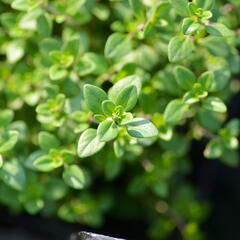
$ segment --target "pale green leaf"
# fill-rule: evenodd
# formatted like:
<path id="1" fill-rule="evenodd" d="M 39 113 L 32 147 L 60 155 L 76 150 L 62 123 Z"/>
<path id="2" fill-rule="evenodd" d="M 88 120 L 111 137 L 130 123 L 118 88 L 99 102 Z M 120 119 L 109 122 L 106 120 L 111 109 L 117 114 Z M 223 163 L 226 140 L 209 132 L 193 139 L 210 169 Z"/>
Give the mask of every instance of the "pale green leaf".
<path id="1" fill-rule="evenodd" d="M 137 90 L 135 86 L 133 85 L 131 86 L 129 86 L 121 90 L 114 100 L 114 102 L 117 106 L 119 105 L 123 106 L 124 111 L 128 111 L 130 110 L 136 105 L 138 97 L 137 92 Z"/>
<path id="2" fill-rule="evenodd" d="M 230 29 L 223 24 L 221 23 L 209 23 L 206 27 L 207 32 L 210 34 L 215 35 L 213 36 L 226 37 L 233 37 L 234 34 L 233 33 Z"/>
<path id="3" fill-rule="evenodd" d="M 21 191 L 23 190 L 25 186 L 26 178 L 24 169 L 18 160 L 14 159 L 12 160 L 4 161 L 4 163 L 1 169 L 0 170 L 0 177 L 4 182 L 4 183 L 8 185 L 12 188 L 16 190 Z"/>
<path id="4" fill-rule="evenodd" d="M 135 118 L 126 124 L 127 131 L 130 136 L 137 138 L 143 138 L 154 137 L 158 135 L 158 131 L 157 129 L 150 121 L 143 118 Z"/>
<path id="5" fill-rule="evenodd" d="M 206 109 L 213 111 L 222 113 L 227 111 L 227 108 L 223 101 L 220 98 L 216 97 L 210 97 L 206 98 L 203 102 L 203 107 Z"/>
<path id="6" fill-rule="evenodd" d="M 84 98 L 89 109 L 94 113 L 99 114 L 103 113 L 102 110 L 102 102 L 105 100 L 107 100 L 107 94 L 101 89 L 100 88 L 93 85 L 86 84 L 83 91 L 84 93 Z"/>
<path id="7" fill-rule="evenodd" d="M 17 142 L 19 136 L 19 132 L 12 130 L 5 132 L 0 136 L 0 153 L 5 152 L 10 150 L 14 147 Z"/>
<path id="8" fill-rule="evenodd" d="M 183 119 L 185 115 L 189 108 L 190 107 L 186 104 L 181 101 L 183 100 L 177 99 L 176 100 L 172 100 L 167 106 L 164 112 L 164 118 L 165 122 L 174 124 L 177 123 Z"/>
<path id="9" fill-rule="evenodd" d="M 97 136 L 98 136 L 100 141 L 103 142 L 111 141 L 112 140 L 117 137 L 118 133 L 118 129 L 116 123 L 115 123 L 111 120 L 106 120 L 102 122 L 101 122 L 98 127 L 97 132 Z"/>
<path id="10" fill-rule="evenodd" d="M 38 136 L 38 138 L 39 144 L 41 149 L 47 152 L 51 149 L 58 148 L 60 146 L 60 142 L 59 141 L 54 135 L 47 132 L 40 132 Z"/>
<path id="11" fill-rule="evenodd" d="M 96 153 L 102 149 L 104 147 L 105 143 L 100 141 L 98 136 L 97 135 L 97 130 L 93 129 L 90 128 L 90 129 L 85 130 L 80 137 L 78 144 L 78 150 L 77 148 L 78 156 L 82 158 L 88 157 Z"/>
<path id="12" fill-rule="evenodd" d="M 141 77 L 140 77 L 136 75 L 132 75 L 127 77 L 126 77 L 120 80 L 109 90 L 108 95 L 109 99 L 113 101 L 114 102 L 117 97 L 118 96 L 120 91 L 121 91 L 128 86 L 132 86 L 132 85 L 136 87 L 137 91 L 137 95 L 139 96 L 140 95 L 142 83 L 141 82 Z"/>
<path id="13" fill-rule="evenodd" d="M 170 41 L 168 47 L 168 57 L 170 62 L 176 62 L 181 61 L 186 59 L 190 56 L 194 49 L 194 47 L 193 40 L 192 40 L 187 36 L 174 36 Z"/>
<path id="14" fill-rule="evenodd" d="M 177 66 L 175 70 L 175 74 L 177 82 L 182 89 L 187 90 L 191 90 L 193 86 L 193 85 L 196 81 L 196 77 L 193 72 L 186 68 L 182 66 Z"/>
<path id="15" fill-rule="evenodd" d="M 113 34 L 109 36 L 106 43 L 104 52 L 106 57 L 109 58 L 120 58 L 128 54 L 132 49 L 132 44 L 130 38 L 125 35 L 121 33 L 113 33 Z"/>
<path id="16" fill-rule="evenodd" d="M 189 15 L 188 4 L 188 0 L 169 0 L 169 1 L 174 9 L 179 15 L 183 16 L 187 16 Z"/>
<path id="17" fill-rule="evenodd" d="M 72 165 L 65 167 L 63 173 L 63 178 L 67 185 L 75 189 L 80 189 L 84 188 L 85 184 L 85 178 L 84 174 L 82 170 L 79 166 L 75 165 Z"/>

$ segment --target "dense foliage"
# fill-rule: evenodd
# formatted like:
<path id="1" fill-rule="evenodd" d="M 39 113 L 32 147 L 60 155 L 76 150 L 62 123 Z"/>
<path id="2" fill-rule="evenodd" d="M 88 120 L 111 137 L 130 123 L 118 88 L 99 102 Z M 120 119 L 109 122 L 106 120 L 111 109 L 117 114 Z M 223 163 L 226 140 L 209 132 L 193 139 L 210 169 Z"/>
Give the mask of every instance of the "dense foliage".
<path id="1" fill-rule="evenodd" d="M 0 203 L 16 214 L 25 209 L 30 215 L 40 213 L 44 216 L 57 216 L 69 222 L 79 222 L 88 226 L 99 227 L 103 224 L 105 213 L 117 219 L 143 219 L 150 226 L 146 230 L 150 239 L 167 239 L 176 229 L 188 240 L 201 240 L 205 237 L 198 226 L 206 219 L 211 205 L 201 200 L 186 176 L 192 171 L 189 156 L 192 140 L 205 144 L 204 157 L 219 160 L 232 167 L 239 166 L 238 147 L 239 119 L 229 119 L 227 106 L 232 96 L 240 90 L 240 85 L 236 77 L 240 70 L 240 57 L 237 49 L 240 45 L 240 0 L 192 0 L 105 0 L 1 0 L 0 5 L 0 134 Z"/>

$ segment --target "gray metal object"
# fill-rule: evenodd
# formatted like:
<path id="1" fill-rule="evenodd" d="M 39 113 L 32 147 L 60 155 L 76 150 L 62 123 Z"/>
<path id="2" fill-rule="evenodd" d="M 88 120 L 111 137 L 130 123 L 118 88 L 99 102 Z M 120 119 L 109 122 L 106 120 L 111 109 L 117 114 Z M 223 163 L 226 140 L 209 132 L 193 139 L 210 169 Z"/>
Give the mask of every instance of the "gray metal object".
<path id="1" fill-rule="evenodd" d="M 102 235 L 94 234 L 95 233 L 84 232 L 80 232 L 77 234 L 72 235 L 70 240 L 125 240 L 127 239 L 122 239 L 110 237 Z"/>

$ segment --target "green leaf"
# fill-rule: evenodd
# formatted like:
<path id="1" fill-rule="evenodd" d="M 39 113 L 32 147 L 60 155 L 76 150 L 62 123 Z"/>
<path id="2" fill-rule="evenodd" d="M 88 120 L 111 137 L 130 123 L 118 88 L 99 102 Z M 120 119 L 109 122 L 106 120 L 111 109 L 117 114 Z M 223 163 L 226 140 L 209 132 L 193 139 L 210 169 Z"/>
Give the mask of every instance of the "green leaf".
<path id="1" fill-rule="evenodd" d="M 222 144 L 219 140 L 211 140 L 207 145 L 204 151 L 204 155 L 206 158 L 213 159 L 221 157 L 224 148 Z"/>
<path id="2" fill-rule="evenodd" d="M 207 130 L 208 130 L 212 132 L 217 132 L 221 127 L 221 123 L 219 119 L 218 118 L 216 113 L 205 109 L 203 108 L 199 108 L 198 110 L 197 119 L 201 126 L 202 126 Z"/>
<path id="3" fill-rule="evenodd" d="M 59 147 L 60 146 L 60 142 L 59 141 L 54 135 L 47 132 L 40 132 L 38 136 L 38 140 L 40 148 L 45 151 L 47 152 L 51 149 L 54 149 Z"/>
<path id="4" fill-rule="evenodd" d="M 5 132 L 0 136 L 0 153 L 2 153 L 10 150 L 14 147 L 17 142 L 19 136 L 19 132 L 12 130 Z"/>
<path id="5" fill-rule="evenodd" d="M 119 94 L 119 92 L 123 90 L 127 86 L 132 86 L 132 85 L 136 87 L 137 91 L 137 95 L 139 96 L 141 91 L 141 86 L 142 86 L 141 82 L 141 78 L 140 77 L 135 75 L 131 75 L 131 76 L 126 77 L 120 80 L 109 90 L 108 95 L 109 99 L 113 101 L 113 103 L 115 99 L 116 99 Z"/>
<path id="6" fill-rule="evenodd" d="M 98 127 L 97 132 L 97 136 L 98 136 L 100 141 L 103 142 L 111 141 L 112 140 L 117 137 L 118 133 L 118 129 L 116 123 L 111 120 L 106 120 L 102 122 L 101 122 Z"/>
<path id="7" fill-rule="evenodd" d="M 130 136 L 137 138 L 143 138 L 154 137 L 158 135 L 158 131 L 157 129 L 150 121 L 143 118 L 134 118 L 133 120 L 126 124 L 127 131 Z"/>
<path id="8" fill-rule="evenodd" d="M 86 84 L 83 91 L 85 100 L 88 107 L 93 113 L 98 114 L 102 114 L 102 102 L 105 100 L 107 100 L 107 94 L 101 89 L 100 88 L 93 85 Z"/>
<path id="9" fill-rule="evenodd" d="M 201 25 L 200 24 L 195 22 L 192 18 L 184 18 L 183 22 L 182 29 L 183 34 L 188 35 L 193 35 L 198 30 Z"/>
<path id="10" fill-rule="evenodd" d="M 124 142 L 119 139 L 116 139 L 113 143 L 113 147 L 114 153 L 117 158 L 121 158 L 124 154 L 125 147 L 124 146 Z"/>
<path id="11" fill-rule="evenodd" d="M 105 120 L 106 118 L 104 115 L 100 114 L 96 114 L 95 113 L 94 118 L 97 122 L 101 122 Z M 107 101 L 107 100 L 106 99 L 106 101 Z"/>
<path id="12" fill-rule="evenodd" d="M 63 173 L 63 178 L 66 184 L 71 187 L 75 189 L 83 189 L 85 185 L 85 178 L 84 174 L 82 170 L 79 166 L 75 165 L 72 165 L 65 167 Z"/>
<path id="13" fill-rule="evenodd" d="M 211 18 L 212 18 L 213 14 L 211 11 L 204 11 L 201 17 L 202 18 L 202 22 L 207 23 L 207 20 Z"/>
<path id="14" fill-rule="evenodd" d="M 134 15 L 138 18 L 143 18 L 144 16 L 144 7 L 142 3 L 141 4 L 141 0 L 129 0 L 129 3 L 133 11 Z"/>
<path id="15" fill-rule="evenodd" d="M 7 61 L 12 64 L 18 61 L 24 56 L 25 52 L 25 46 L 23 41 L 21 40 L 16 40 L 8 43 L 6 47 L 6 51 Z"/>
<path id="16" fill-rule="evenodd" d="M 53 170 L 58 167 L 60 167 L 59 161 L 58 159 L 54 159 L 52 156 L 48 155 L 44 155 L 39 157 L 34 160 L 33 165 L 35 168 L 36 169 L 43 172 L 48 172 Z"/>
<path id="17" fill-rule="evenodd" d="M 37 170 L 35 166 L 34 165 L 35 160 L 42 156 L 46 155 L 47 154 L 43 151 L 39 150 L 37 151 L 36 151 L 30 154 L 26 160 L 24 161 L 24 165 L 25 167 L 30 169 L 33 170 Z"/>
<path id="18" fill-rule="evenodd" d="M 97 135 L 97 130 L 93 129 L 90 128 L 90 129 L 85 130 L 80 137 L 78 144 L 78 150 L 77 148 L 78 156 L 82 158 L 88 157 L 96 153 L 102 149 L 104 147 L 105 143 L 100 141 L 98 136 Z"/>
<path id="19" fill-rule="evenodd" d="M 189 15 L 188 4 L 188 0 L 169 0 L 169 1 L 174 9 L 179 15 L 183 16 L 187 16 Z"/>
<path id="20" fill-rule="evenodd" d="M 122 163 L 121 159 L 120 159 L 116 157 L 112 154 L 112 156 L 107 158 L 107 160 L 104 166 L 104 170 L 105 174 L 107 180 L 111 180 L 113 179 L 120 173 L 121 169 Z"/>
<path id="21" fill-rule="evenodd" d="M 182 100 L 178 99 L 174 100 L 172 100 L 167 106 L 164 112 L 164 120 L 165 122 L 175 124 L 182 120 L 187 111 L 188 111 L 189 107 L 188 105 L 183 103 Z"/>
<path id="22" fill-rule="evenodd" d="M 193 72 L 186 68 L 181 66 L 177 66 L 175 70 L 175 74 L 177 82 L 182 89 L 187 90 L 191 90 L 193 86 L 193 85 L 196 81 L 196 77 Z"/>
<path id="23" fill-rule="evenodd" d="M 42 199 L 38 198 L 36 199 L 31 199 L 25 202 L 24 205 L 25 208 L 28 213 L 34 215 L 32 214 L 36 214 L 41 211 L 41 210 L 44 206 L 44 201 Z"/>
<path id="24" fill-rule="evenodd" d="M 14 0 L 11 5 L 11 7 L 17 10 L 23 11 L 27 11 L 34 8 L 35 7 L 39 5 L 39 2 L 36 0 Z"/>
<path id="25" fill-rule="evenodd" d="M 40 35 L 41 36 L 45 38 L 50 36 L 52 32 L 52 20 L 50 16 L 48 15 L 50 14 L 45 13 L 43 14 L 42 14 L 38 17 L 37 22 L 37 28 L 38 32 Z"/>
<path id="26" fill-rule="evenodd" d="M 99 20 L 104 21 L 108 20 L 108 19 L 110 15 L 110 11 L 109 6 L 105 5 L 107 4 L 99 3 L 95 3 L 93 9 L 92 7 L 92 12 Z"/>
<path id="27" fill-rule="evenodd" d="M 226 37 L 233 37 L 233 35 L 234 35 L 232 31 L 223 24 L 221 23 L 209 23 L 206 27 L 207 32 L 210 34 L 215 35 L 213 36 Z"/>
<path id="28" fill-rule="evenodd" d="M 137 91 L 136 87 L 132 85 L 133 86 L 129 86 L 121 90 L 114 100 L 114 103 L 117 105 L 121 105 L 125 111 L 129 111 L 130 110 L 136 105 L 138 97 L 137 92 Z"/>
<path id="29" fill-rule="evenodd" d="M 120 33 L 113 33 L 113 34 L 109 36 L 106 43 L 104 52 L 106 57 L 109 58 L 120 58 L 126 55 L 132 50 L 132 46 L 130 38 Z"/>
<path id="30" fill-rule="evenodd" d="M 240 130 L 240 120 L 238 119 L 233 119 L 227 123 L 226 128 L 229 133 L 232 136 L 236 136 L 236 138 L 239 134 Z"/>
<path id="31" fill-rule="evenodd" d="M 62 149 L 64 150 L 61 150 L 60 155 L 63 160 L 63 162 L 68 164 L 73 162 L 75 159 L 75 153 L 66 149 Z"/>
<path id="32" fill-rule="evenodd" d="M 235 167 L 235 168 L 239 166 L 239 152 L 235 150 L 225 149 L 224 149 L 223 153 L 220 159 L 221 163 L 222 162 L 230 167 Z"/>
<path id="33" fill-rule="evenodd" d="M 214 76 L 212 85 L 210 91 L 213 92 L 217 92 L 225 88 L 228 83 L 230 79 L 231 73 L 229 69 L 230 68 L 224 67 L 222 68 L 220 68 L 213 71 Z"/>
<path id="34" fill-rule="evenodd" d="M 52 81 L 53 80 L 58 80 L 63 78 L 67 76 L 68 72 L 65 68 L 63 68 L 56 64 L 56 65 L 51 66 L 49 70 L 49 75 Z"/>
<path id="35" fill-rule="evenodd" d="M 37 29 L 37 19 L 42 13 L 41 9 L 40 8 L 37 8 L 29 10 L 20 18 L 18 25 L 22 30 L 27 31 L 36 31 Z"/>
<path id="36" fill-rule="evenodd" d="M 49 55 L 59 68 L 63 68 L 63 69 L 67 68 L 71 66 L 74 60 L 74 57 L 73 56 L 62 52 L 63 51 L 56 50 L 55 51 L 51 51 L 49 54 Z"/>
<path id="37" fill-rule="evenodd" d="M 13 160 L 4 161 L 4 163 L 1 169 L 0 170 L 0 177 L 4 182 L 6 184 L 12 188 L 19 191 L 22 191 L 25 187 L 26 178 L 24 169 L 20 163 L 15 159 Z"/>
<path id="38" fill-rule="evenodd" d="M 202 17 L 203 10 L 198 8 L 195 3 L 191 2 L 189 2 L 188 5 L 189 11 L 191 16 L 193 16 L 197 17 L 195 16 L 200 17 L 198 16 Z"/>
<path id="39" fill-rule="evenodd" d="M 215 3 L 215 0 L 195 0 L 194 2 L 198 8 L 201 8 L 205 10 L 211 10 L 213 7 Z"/>
<path id="40" fill-rule="evenodd" d="M 90 74 L 100 75 L 106 72 L 107 72 L 108 66 L 106 59 L 102 56 L 98 54 L 92 53 L 86 53 L 81 59 L 77 66 L 78 75 L 83 76 Z"/>
<path id="41" fill-rule="evenodd" d="M 173 129 L 172 127 L 162 126 L 161 126 L 159 130 L 159 135 L 160 139 L 161 139 L 165 141 L 170 141 L 172 139 L 173 135 Z"/>
<path id="42" fill-rule="evenodd" d="M 202 85 L 198 82 L 199 83 L 196 83 L 194 84 L 192 92 L 195 93 L 193 94 L 199 98 L 199 99 L 206 98 L 208 94 L 208 92 L 204 90 Z"/>
<path id="43" fill-rule="evenodd" d="M 194 49 L 193 39 L 192 41 L 189 37 L 183 36 L 174 36 L 170 41 L 168 47 L 168 57 L 170 62 L 176 62 L 184 60 L 191 55 L 191 54 Z"/>
<path id="44" fill-rule="evenodd" d="M 4 109 L 6 110 L 2 110 L 0 113 L 0 127 L 7 127 L 13 119 L 14 117 L 14 113 L 13 111 L 9 109 Z"/>
<path id="45" fill-rule="evenodd" d="M 202 85 L 203 89 L 207 91 L 211 90 L 214 79 L 214 73 L 211 71 L 209 71 L 204 73 L 198 78 L 198 82 Z"/>
<path id="46" fill-rule="evenodd" d="M 71 16 L 76 15 L 79 11 L 80 13 L 81 9 L 87 1 L 88 0 L 79 0 L 77 1 L 73 0 L 69 0 L 66 5 L 66 9 L 64 9 L 66 13 L 66 14 Z"/>
<path id="47" fill-rule="evenodd" d="M 52 177 L 47 183 L 45 186 L 46 186 L 46 190 L 45 191 L 46 195 L 45 195 L 47 200 L 54 200 L 54 201 L 62 199 L 67 194 L 68 190 L 68 188 L 65 183 L 61 178 Z"/>
<path id="48" fill-rule="evenodd" d="M 0 156 L 0 169 L 3 165 L 3 159 L 1 153 Z"/>
<path id="49" fill-rule="evenodd" d="M 227 136 L 224 138 L 223 139 L 225 146 L 229 149 L 238 149 L 239 145 L 239 142 L 237 137 L 231 136 Z"/>
<path id="50" fill-rule="evenodd" d="M 81 42 L 80 44 L 80 38 L 77 36 L 75 36 L 71 38 L 66 42 L 65 41 L 63 48 L 63 52 L 67 55 L 69 55 L 74 56 L 78 54 Z"/>
<path id="51" fill-rule="evenodd" d="M 102 109 L 103 113 L 107 116 L 112 116 L 112 114 L 116 106 L 111 100 L 104 100 L 102 103 Z"/>
<path id="52" fill-rule="evenodd" d="M 199 97 L 197 96 L 196 95 L 193 91 L 189 91 L 185 93 L 182 99 L 183 102 L 190 105 L 200 101 Z"/>
<path id="53" fill-rule="evenodd" d="M 133 118 L 133 114 L 129 112 L 124 112 L 121 117 L 121 120 L 119 122 L 120 125 L 124 125 L 131 121 Z"/>
<path id="54" fill-rule="evenodd" d="M 227 108 L 223 101 L 219 98 L 215 97 L 210 97 L 206 98 L 203 102 L 203 105 L 202 106 L 206 109 L 213 111 L 222 113 L 227 111 Z"/>
<path id="55" fill-rule="evenodd" d="M 52 38 L 48 38 L 43 40 L 39 43 L 39 49 L 41 54 L 46 57 L 49 58 L 49 54 L 51 51 L 58 50 L 60 47 L 61 49 L 61 42 L 59 40 Z"/>

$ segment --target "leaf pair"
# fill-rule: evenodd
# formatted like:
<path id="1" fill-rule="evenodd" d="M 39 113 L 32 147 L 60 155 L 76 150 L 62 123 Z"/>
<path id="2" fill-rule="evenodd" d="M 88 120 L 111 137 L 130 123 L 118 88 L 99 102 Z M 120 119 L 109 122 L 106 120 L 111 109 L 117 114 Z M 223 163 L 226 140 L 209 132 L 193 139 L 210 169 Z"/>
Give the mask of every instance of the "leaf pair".
<path id="1" fill-rule="evenodd" d="M 78 155 L 81 157 L 86 157 L 91 156 L 103 148 L 106 142 L 113 140 L 117 137 L 120 130 L 119 128 L 126 129 L 128 134 L 133 137 L 137 138 L 152 137 L 157 135 L 158 131 L 154 125 L 150 121 L 140 118 L 133 118 L 132 114 L 128 111 L 132 109 L 136 105 L 139 94 L 140 94 L 141 84 L 140 78 L 136 76 L 129 76 L 119 81 L 109 90 L 108 95 L 101 89 L 95 86 L 88 84 L 84 86 L 84 98 L 89 109 L 95 114 L 94 117 L 100 123 L 97 129 L 87 129 L 80 137 L 78 145 Z"/>
<path id="2" fill-rule="evenodd" d="M 123 88 L 119 87 L 118 92 L 113 93 L 108 95 L 101 89 L 95 86 L 88 84 L 84 86 L 84 97 L 87 105 L 90 110 L 95 114 L 103 114 L 110 115 L 110 112 L 113 111 L 113 104 L 115 104 L 115 106 L 122 106 L 124 111 L 128 111 L 130 110 L 136 105 L 138 97 L 138 94 L 136 86 L 132 85 Z M 112 102 L 107 102 L 108 98 L 109 97 Z"/>

